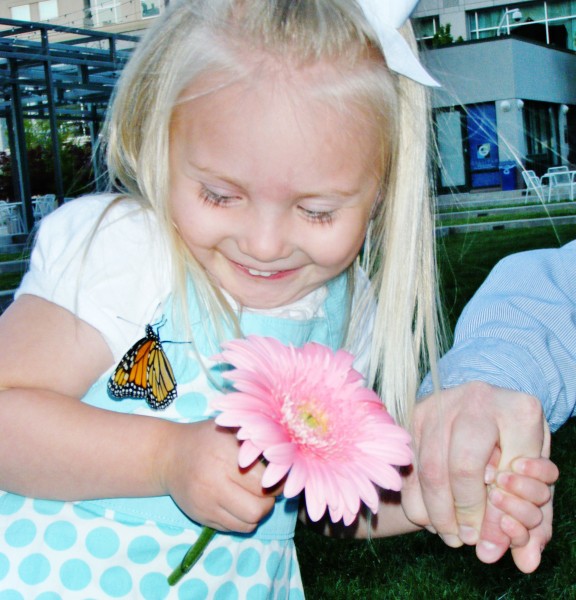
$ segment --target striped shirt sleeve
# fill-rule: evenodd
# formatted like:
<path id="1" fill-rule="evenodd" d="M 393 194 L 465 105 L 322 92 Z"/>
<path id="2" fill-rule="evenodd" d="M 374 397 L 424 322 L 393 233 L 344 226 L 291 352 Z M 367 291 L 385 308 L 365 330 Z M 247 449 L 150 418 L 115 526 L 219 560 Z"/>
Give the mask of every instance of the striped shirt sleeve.
<path id="1" fill-rule="evenodd" d="M 498 263 L 464 310 L 456 327 L 454 345 L 440 361 L 439 370 L 441 388 L 450 388 L 469 381 L 481 381 L 497 386 L 527 393 L 540 399 L 552 431 L 556 430 L 570 417 L 576 413 L 576 241 L 561 248 L 530 251 L 509 256 Z M 422 384 L 419 397 L 432 392 L 432 383 L 429 375 Z"/>

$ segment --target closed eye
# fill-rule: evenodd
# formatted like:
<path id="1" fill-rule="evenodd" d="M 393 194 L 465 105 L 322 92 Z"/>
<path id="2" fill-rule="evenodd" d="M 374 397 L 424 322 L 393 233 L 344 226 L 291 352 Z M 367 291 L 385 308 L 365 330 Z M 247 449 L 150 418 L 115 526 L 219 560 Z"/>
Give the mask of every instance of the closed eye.
<path id="1" fill-rule="evenodd" d="M 209 205 L 214 206 L 226 206 L 230 202 L 236 198 L 236 196 L 227 195 L 219 194 L 211 190 L 204 186 L 203 185 L 200 192 L 200 196 L 203 202 Z"/>
<path id="2" fill-rule="evenodd" d="M 303 207 L 299 207 L 301 212 L 305 217 L 305 218 L 314 223 L 323 224 L 330 224 L 334 221 L 335 211 L 320 211 L 310 210 Z"/>

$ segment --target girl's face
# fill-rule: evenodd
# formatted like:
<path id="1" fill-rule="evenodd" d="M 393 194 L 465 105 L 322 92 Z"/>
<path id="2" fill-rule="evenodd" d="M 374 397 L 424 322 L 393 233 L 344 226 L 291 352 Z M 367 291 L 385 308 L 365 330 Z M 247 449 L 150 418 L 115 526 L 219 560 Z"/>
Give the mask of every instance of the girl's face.
<path id="1" fill-rule="evenodd" d="M 264 81 L 237 83 L 179 105 L 175 112 L 171 129 L 170 158 L 170 198 L 172 218 L 188 248 L 217 284 L 244 306 L 252 308 L 271 308 L 294 302 L 341 273 L 352 263 L 361 248 L 379 184 L 379 146 L 376 128 L 355 108 L 338 112 L 305 92 L 313 87 L 312 79 L 323 69 L 315 66 L 315 73 L 289 72 L 289 82 L 272 77 Z"/>

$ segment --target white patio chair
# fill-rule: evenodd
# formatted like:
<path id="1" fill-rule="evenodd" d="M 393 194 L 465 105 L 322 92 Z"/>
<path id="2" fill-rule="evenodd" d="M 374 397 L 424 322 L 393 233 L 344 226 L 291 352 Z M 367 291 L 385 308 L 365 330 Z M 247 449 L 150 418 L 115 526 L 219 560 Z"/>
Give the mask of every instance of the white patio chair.
<path id="1" fill-rule="evenodd" d="M 19 211 L 15 211 L 10 215 L 10 220 L 8 225 L 8 229 L 10 234 L 22 234 L 26 233 L 26 230 L 22 216 Z"/>
<path id="2" fill-rule="evenodd" d="M 47 194 L 41 197 L 40 197 L 33 201 L 33 213 L 34 221 L 37 222 L 52 212 L 56 207 L 56 198 L 55 194 Z"/>
<path id="3" fill-rule="evenodd" d="M 527 191 L 526 196 L 526 203 L 527 203 L 532 193 L 535 193 L 537 198 L 540 202 L 544 202 L 549 196 L 548 192 L 545 194 L 543 185 L 541 180 L 533 170 L 526 170 L 522 169 L 522 176 L 526 186 Z"/>
<path id="4" fill-rule="evenodd" d="M 10 203 L 3 201 L 0 204 L 0 231 L 6 234 L 18 234 L 27 233 L 21 211 L 21 204 Z"/>
<path id="5" fill-rule="evenodd" d="M 569 171 L 569 170 L 568 166 L 564 165 L 560 165 L 562 166 L 550 167 L 547 169 L 547 173 L 552 174 L 556 174 L 560 173 L 561 174 Z"/>
<path id="6" fill-rule="evenodd" d="M 567 166 L 560 166 L 558 167 L 550 167 L 541 179 L 542 185 L 548 184 L 548 201 L 551 201 L 553 194 L 559 199 L 561 199 L 563 193 L 573 201 L 574 199 L 574 189 L 573 178 Z"/>
<path id="7" fill-rule="evenodd" d="M 8 235 L 8 228 L 9 210 L 6 206 L 7 203 L 4 201 L 0 201 L 0 235 Z"/>

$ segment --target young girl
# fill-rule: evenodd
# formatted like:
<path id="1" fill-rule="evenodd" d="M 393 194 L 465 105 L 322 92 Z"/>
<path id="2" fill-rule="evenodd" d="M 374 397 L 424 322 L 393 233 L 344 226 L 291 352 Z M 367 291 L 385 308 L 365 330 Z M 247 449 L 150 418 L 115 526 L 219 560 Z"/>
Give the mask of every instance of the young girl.
<path id="1" fill-rule="evenodd" d="M 43 222 L 31 263 L 16 300 L 0 320 L 3 349 L 0 361 L 0 483 L 7 492 L 0 497 L 0 588 L 15 598 L 250 598 L 303 597 L 293 540 L 297 503 L 259 485 L 264 465 L 238 470 L 236 436 L 215 426 L 207 403 L 219 390 L 218 372 L 211 360 L 223 340 L 255 332 L 299 345 L 312 339 L 335 348 L 345 345 L 359 356 L 358 368 L 366 369 L 370 330 L 374 330 L 372 382 L 377 380 L 391 413 L 407 423 L 422 358 L 435 347 L 433 229 L 426 182 L 426 104 L 423 86 L 390 70 L 375 33 L 375 18 L 352 1 L 184 0 L 174 3 L 141 44 L 122 76 L 107 128 L 108 166 L 117 194 L 87 197 L 68 204 Z M 198 535 L 202 524 L 220 530 L 200 561 L 177 588 L 169 589 L 166 578 Z M 416 529 L 397 505 L 386 507 L 378 521 L 378 536 Z M 353 266 L 369 230 L 365 251 L 372 250 L 373 288 L 380 299 L 372 325 L 373 297 L 362 272 Z M 404 43 L 399 53 L 389 50 L 397 71 L 430 81 Z M 150 380 L 159 371 L 160 385 L 126 384 L 123 376 L 149 351 L 149 363 L 139 366 Z M 393 21 L 384 21 L 394 40 L 402 40 Z M 141 337 L 139 352 L 126 352 Z"/>

